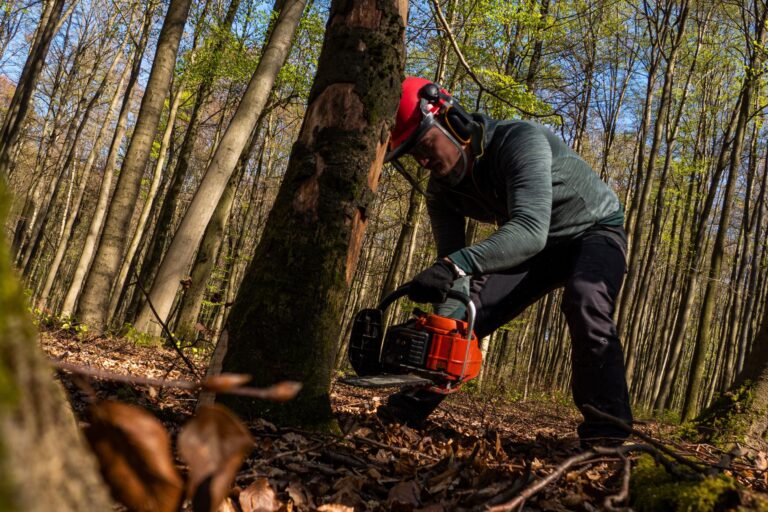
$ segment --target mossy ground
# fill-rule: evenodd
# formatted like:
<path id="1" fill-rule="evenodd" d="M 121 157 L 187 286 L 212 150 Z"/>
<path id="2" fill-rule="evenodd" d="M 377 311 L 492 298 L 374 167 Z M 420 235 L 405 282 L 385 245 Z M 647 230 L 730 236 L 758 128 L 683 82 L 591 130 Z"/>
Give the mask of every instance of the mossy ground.
<path id="1" fill-rule="evenodd" d="M 737 483 L 731 477 L 724 475 L 710 476 L 700 480 L 680 480 L 670 474 L 649 455 L 645 454 L 638 459 L 636 468 L 632 472 L 631 485 L 632 507 L 639 512 L 649 511 L 705 512 L 735 509 L 740 501 Z"/>

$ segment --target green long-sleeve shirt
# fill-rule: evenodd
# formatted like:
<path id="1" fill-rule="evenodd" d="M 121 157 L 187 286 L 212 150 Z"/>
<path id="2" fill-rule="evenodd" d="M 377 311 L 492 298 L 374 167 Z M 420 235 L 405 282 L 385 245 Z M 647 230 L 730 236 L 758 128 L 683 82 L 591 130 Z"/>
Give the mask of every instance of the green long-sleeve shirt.
<path id="1" fill-rule="evenodd" d="M 427 206 L 440 257 L 447 256 L 468 274 L 486 274 L 515 267 L 547 247 L 577 237 L 596 224 L 619 226 L 623 224 L 623 210 L 616 195 L 587 164 L 557 136 L 544 126 L 528 121 L 497 121 L 475 113 L 475 117 L 484 127 L 483 153 L 475 158 L 472 170 L 462 182 L 452 188 L 432 178 L 428 184 Z M 465 243 L 465 217 L 498 224 L 499 229 L 486 239 L 468 247 Z"/>

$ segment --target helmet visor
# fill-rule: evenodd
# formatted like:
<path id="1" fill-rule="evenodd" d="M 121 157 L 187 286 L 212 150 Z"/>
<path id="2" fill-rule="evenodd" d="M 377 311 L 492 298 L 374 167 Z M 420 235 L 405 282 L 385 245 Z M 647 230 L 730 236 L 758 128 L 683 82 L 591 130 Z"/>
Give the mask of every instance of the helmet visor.
<path id="1" fill-rule="evenodd" d="M 400 159 L 413 159 L 415 165 L 426 168 L 436 179 L 453 184 L 459 183 L 466 173 L 467 157 L 464 149 L 460 142 L 445 129 L 441 124 L 436 122 L 426 129 L 412 145 L 411 150 Z"/>

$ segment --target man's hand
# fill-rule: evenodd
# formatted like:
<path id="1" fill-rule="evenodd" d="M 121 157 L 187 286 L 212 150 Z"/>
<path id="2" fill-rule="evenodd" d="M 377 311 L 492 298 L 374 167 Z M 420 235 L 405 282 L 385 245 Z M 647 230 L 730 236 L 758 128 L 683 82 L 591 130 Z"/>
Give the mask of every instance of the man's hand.
<path id="1" fill-rule="evenodd" d="M 445 302 L 448 292 L 451 288 L 453 281 L 459 277 L 454 264 L 447 260 L 441 259 L 425 270 L 415 276 L 411 282 L 408 296 L 412 301 L 422 303 L 441 303 Z"/>

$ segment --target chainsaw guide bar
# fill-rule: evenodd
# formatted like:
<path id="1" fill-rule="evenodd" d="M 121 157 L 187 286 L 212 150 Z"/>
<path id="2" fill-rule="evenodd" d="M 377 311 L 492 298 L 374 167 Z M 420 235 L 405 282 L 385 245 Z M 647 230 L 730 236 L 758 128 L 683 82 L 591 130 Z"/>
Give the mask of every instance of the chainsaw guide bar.
<path id="1" fill-rule="evenodd" d="M 386 374 L 382 375 L 359 377 L 348 377 L 340 378 L 339 382 L 355 387 L 370 388 L 398 387 L 411 386 L 418 386 L 433 385 L 432 381 L 419 376 L 406 374 L 400 375 L 393 375 Z"/>

